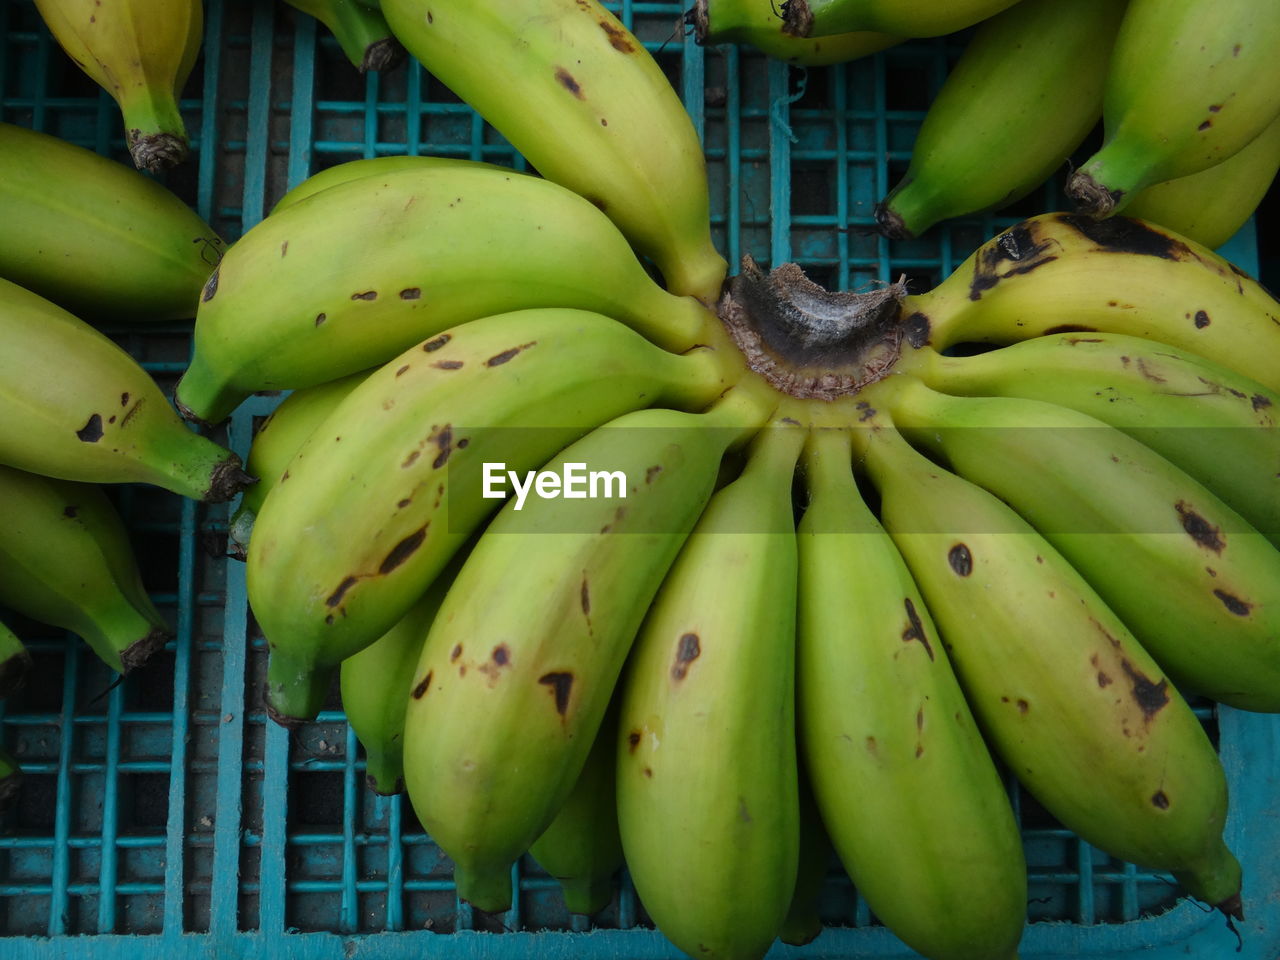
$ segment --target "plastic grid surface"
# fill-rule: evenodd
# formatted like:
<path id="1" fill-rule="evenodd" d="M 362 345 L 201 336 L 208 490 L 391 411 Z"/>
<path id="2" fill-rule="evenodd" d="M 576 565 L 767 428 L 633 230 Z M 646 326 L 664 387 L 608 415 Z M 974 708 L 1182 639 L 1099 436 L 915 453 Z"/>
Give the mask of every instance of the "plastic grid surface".
<path id="1" fill-rule="evenodd" d="M 650 925 L 624 876 L 612 906 L 590 921 L 567 914 L 553 882 L 526 859 L 513 871 L 520 895 L 507 915 L 487 916 L 456 900 L 448 860 L 423 833 L 406 799 L 377 797 L 365 788 L 358 747 L 334 697 L 317 721 L 293 735 L 266 720 L 259 701 L 265 670 L 264 643 L 248 615 L 242 566 L 220 558 L 228 513 L 147 488 L 126 486 L 110 491 L 130 523 L 149 587 L 178 636 L 154 662 L 119 684 L 75 639 L 33 624 L 19 624 L 37 659 L 26 690 L 0 708 L 0 733 L 25 766 L 25 789 L 0 834 L 0 956 L 23 958 L 61 955 L 73 933 L 78 956 L 105 957 L 143 948 L 149 956 L 277 956 L 284 942 L 297 957 L 680 956 Z M 904 168 L 923 110 L 958 49 L 951 40 L 916 42 L 847 66 L 804 72 L 736 47 L 700 49 L 679 29 L 680 3 L 609 3 L 657 56 L 680 91 L 706 145 L 716 243 L 733 264 L 745 253 L 765 264 L 796 260 L 818 281 L 845 289 L 906 274 L 925 289 L 946 275 L 980 242 L 1019 217 L 1060 203 L 1052 187 L 999 217 L 973 217 L 900 245 L 869 235 L 872 208 Z M 206 51 L 183 92 L 194 157 L 163 179 L 230 241 L 261 219 L 282 192 L 316 170 L 356 157 L 419 151 L 524 165 L 508 144 L 417 65 L 360 78 L 316 22 L 265 0 L 206 0 Z M 1030 864 L 1029 917 L 1068 923 L 1032 923 L 1023 942 L 1023 958 L 1128 955 L 1275 958 L 1280 874 L 1266 851 L 1277 849 L 1277 723 L 1271 718 L 1201 709 L 1219 743 L 1234 795 L 1227 839 L 1245 862 L 1248 924 L 1242 925 L 1243 953 L 1222 920 L 1177 897 L 1169 879 L 1112 860 L 1056 825 L 1034 802 L 1014 791 Z M 40 129 L 126 160 L 116 105 L 77 71 L 50 39 L 29 0 L 0 0 L 0 119 Z M 828 930 L 808 948 L 775 947 L 773 956 L 889 957 L 914 955 L 875 921 L 844 875 L 834 869 L 822 903 Z M 169 391 L 190 354 L 189 330 L 178 325 L 111 331 Z M 239 409 L 221 438 L 244 456 L 255 424 L 280 398 L 258 396 Z M 1229 252 L 1246 270 L 1257 266 L 1251 236 L 1242 236 Z"/>

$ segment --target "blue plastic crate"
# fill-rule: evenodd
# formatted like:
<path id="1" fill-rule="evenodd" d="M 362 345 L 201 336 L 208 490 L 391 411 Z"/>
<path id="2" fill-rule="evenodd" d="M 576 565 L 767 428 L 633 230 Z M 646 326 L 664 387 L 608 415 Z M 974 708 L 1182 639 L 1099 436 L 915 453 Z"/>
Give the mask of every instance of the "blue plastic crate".
<path id="1" fill-rule="evenodd" d="M 365 788 L 360 753 L 337 704 L 294 735 L 267 721 L 260 705 L 266 650 L 247 610 L 243 566 L 222 558 L 228 507 L 207 507 L 147 488 L 124 485 L 111 491 L 131 524 L 154 599 L 177 629 L 177 639 L 155 661 L 120 685 L 75 639 L 33 624 L 22 625 L 37 658 L 35 675 L 23 693 L 0 708 L 0 734 L 27 769 L 25 791 L 0 832 L 0 958 L 228 957 L 664 958 L 681 956 L 650 924 L 624 876 L 611 906 L 590 922 L 567 914 L 553 882 L 526 859 L 514 870 L 519 892 L 513 911 L 490 918 L 457 901 L 448 860 L 423 832 L 404 798 L 378 798 Z M 868 233 L 873 206 L 904 168 L 924 109 L 959 49 L 954 39 L 911 43 L 849 66 L 803 71 L 737 48 L 698 49 L 680 28 L 681 3 L 609 3 L 658 57 L 684 99 L 707 148 L 715 240 L 732 264 L 745 252 L 765 264 L 797 260 L 820 282 L 845 288 L 908 274 L 924 288 L 946 276 L 976 245 L 1023 214 L 1051 209 L 1062 202 L 1052 187 L 998 217 L 967 218 L 910 243 L 892 244 Z M 286 189 L 318 169 L 355 157 L 421 152 L 523 165 L 507 143 L 416 65 L 362 79 L 316 23 L 268 0 L 206 0 L 206 47 L 182 101 L 195 153 L 164 180 L 231 241 L 257 222 Z M 1171 879 L 1118 863 L 1068 833 L 1014 788 L 1030 869 L 1029 923 L 1021 955 L 1028 959 L 1125 957 L 1277 960 L 1280 949 L 1280 719 L 1206 707 L 1199 712 L 1218 742 L 1233 794 L 1227 839 L 1244 864 L 1246 921 L 1234 933 L 1220 916 L 1177 896 Z M 50 39 L 29 0 L 0 0 L 0 119 L 41 129 L 121 159 L 126 157 L 117 107 L 74 68 Z M 836 865 L 822 901 L 827 930 L 807 948 L 775 947 L 775 957 L 888 958 L 914 955 L 874 920 Z M 169 389 L 190 356 L 189 328 L 173 325 L 112 332 Z M 237 411 L 222 438 L 245 455 L 255 420 L 269 413 L 280 397 L 256 397 Z M 1225 251 L 1243 268 L 1257 269 L 1251 227 Z"/>

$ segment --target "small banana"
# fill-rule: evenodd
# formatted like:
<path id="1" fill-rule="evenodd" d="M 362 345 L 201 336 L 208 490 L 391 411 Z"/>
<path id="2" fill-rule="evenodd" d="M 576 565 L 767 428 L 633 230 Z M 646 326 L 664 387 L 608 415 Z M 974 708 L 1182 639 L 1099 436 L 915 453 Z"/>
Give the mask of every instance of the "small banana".
<path id="1" fill-rule="evenodd" d="M 707 311 L 693 299 L 673 296 L 655 285 L 611 222 L 586 200 L 546 180 L 480 165 L 446 166 L 398 170 L 332 186 L 310 200 L 269 216 L 238 241 L 207 284 L 196 320 L 193 358 L 176 391 L 176 402 L 190 420 L 218 422 L 254 391 L 306 387 L 385 362 L 416 343 L 460 323 L 493 314 L 534 307 L 573 307 L 605 314 L 626 323 L 670 349 L 682 351 L 696 343 Z"/>
<path id="2" fill-rule="evenodd" d="M 32 662 L 30 653 L 20 639 L 7 625 L 0 623 L 0 700 L 9 697 L 22 686 Z"/>
<path id="3" fill-rule="evenodd" d="M 388 155 L 347 161 L 327 168 L 312 175 L 295 186 L 277 201 L 271 211 L 272 216 L 330 187 L 371 176 L 407 169 L 425 170 L 430 168 L 483 169 L 509 174 L 513 173 L 512 168 L 460 158 L 419 155 Z"/>
<path id="4" fill-rule="evenodd" d="M 78 481 L 151 483 L 193 499 L 217 502 L 230 499 L 253 479 L 241 470 L 238 456 L 187 428 L 149 374 L 115 342 L 52 303 L 5 280 L 0 280 L 0 384 L 0 462 L 33 472 Z"/>
<path id="5" fill-rule="evenodd" d="M 938 623 L 943 642 L 972 709 L 992 747 L 1031 794 L 1068 829 L 1118 859 L 1171 873 L 1189 893 L 1236 917 L 1241 914 L 1241 869 L 1221 837 L 1227 810 L 1227 782 L 1214 748 L 1197 718 L 1154 661 L 1073 567 L 1020 517 L 988 492 L 939 468 L 909 447 L 880 408 L 856 432 L 862 458 L 881 497 L 881 519 L 899 548 Z"/>
<path id="6" fill-rule="evenodd" d="M 779 6 L 786 31 L 798 37 L 821 37 L 853 31 L 877 31 L 903 37 L 933 37 L 955 32 L 987 19 L 1013 5 L 1014 0 L 930 0 L 926 2 L 902 2 L 898 0 L 783 0 Z"/>
<path id="7" fill-rule="evenodd" d="M 337 40 L 348 59 L 361 72 L 391 70 L 405 59 L 406 52 L 393 35 L 384 18 L 377 9 L 352 0 L 284 0 L 288 5 L 312 16 L 324 23 Z"/>
<path id="8" fill-rule="evenodd" d="M 6 507 L 6 520 L 0 527 L 0 603 L 30 618 L 70 630 L 83 638 L 103 661 L 115 671 L 125 673 L 141 665 L 173 636 L 144 589 L 123 522 L 100 489 L 94 486 L 47 478 L 0 466 L 0 500 Z"/>
<path id="9" fill-rule="evenodd" d="M 811 38 L 796 37 L 783 31 L 773 0 L 696 0 L 695 5 L 686 14 L 685 21 L 693 26 L 696 42 L 701 45 L 732 43 L 748 45 L 775 59 L 802 66 L 825 66 L 860 59 L 902 42 L 902 37 L 866 31 Z"/>
<path id="10" fill-rule="evenodd" d="M 801 427 L 776 420 L 757 435 L 741 475 L 715 494 L 656 595 L 623 676 L 617 748 L 618 819 L 626 861 L 638 897 L 661 931 L 684 952 L 711 960 L 762 957 L 783 927 L 795 888 L 800 840 L 795 718 L 796 541 L 791 499 L 793 474 L 806 431 Z"/>
<path id="11" fill-rule="evenodd" d="M 443 5 L 425 0 L 383 0 L 382 10 L 398 38 L 430 72 L 494 126 L 544 176 L 589 199 L 608 215 L 639 252 L 656 262 L 669 290 L 713 304 L 718 301 L 727 266 L 711 241 L 706 165 L 695 128 L 666 75 L 638 38 L 596 0 L 481 0 Z"/>
<path id="12" fill-rule="evenodd" d="M 196 61 L 202 41 L 203 11 L 200 0 L 116 0 L 105 5 L 99 0 L 36 0 L 36 8 L 59 44 L 75 64 L 116 100 L 123 114 L 127 145 L 137 168 L 157 171 L 182 161 L 188 154 L 187 137 L 177 99 Z"/>
<path id="13" fill-rule="evenodd" d="M 1280 45 L 1280 4 L 1250 0 L 1224 0 L 1210 4 L 1189 0 L 1130 0 L 1114 46 L 1104 96 L 1105 137 L 1102 148 L 1072 175 L 1065 188 L 1082 211 L 1101 218 L 1123 211 L 1131 199 L 1147 186 L 1203 171 L 1230 158 L 1256 138 L 1280 115 L 1280 100 L 1274 94 L 1280 86 L 1280 60 L 1274 53 Z"/>

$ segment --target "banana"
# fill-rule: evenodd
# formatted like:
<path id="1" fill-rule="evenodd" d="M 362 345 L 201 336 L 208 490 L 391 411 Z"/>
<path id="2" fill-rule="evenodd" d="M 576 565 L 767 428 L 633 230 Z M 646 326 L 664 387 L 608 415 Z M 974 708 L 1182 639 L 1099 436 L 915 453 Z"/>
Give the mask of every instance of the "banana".
<path id="1" fill-rule="evenodd" d="M 383 0 L 382 9 L 395 34 L 432 74 L 494 126 L 542 175 L 589 199 L 608 215 L 639 252 L 653 260 L 673 294 L 694 296 L 709 305 L 718 301 L 727 266 L 711 241 L 706 165 L 695 128 L 665 74 L 645 47 L 615 16 L 594 0 L 483 0 L 444 5 L 421 0 Z"/>
<path id="2" fill-rule="evenodd" d="M 854 480 L 849 433 L 830 429 L 814 431 L 804 460 L 809 502 L 799 527 L 798 718 L 808 771 L 821 817 L 844 866 L 875 915 L 904 942 L 932 960 L 997 960 L 1015 957 L 1026 914 L 1026 869 L 1018 828 L 1006 791 L 952 670 L 920 592 L 896 548 L 862 500 Z"/>
<path id="3" fill-rule="evenodd" d="M 246 558 L 254 521 L 268 493 L 276 484 L 303 443 L 353 389 L 370 375 L 371 370 L 361 372 L 293 392 L 271 413 L 254 434 L 245 466 L 250 475 L 260 479 L 245 490 L 229 521 L 228 540 L 228 555 L 241 561 Z"/>
<path id="4" fill-rule="evenodd" d="M 535 177 L 471 165 L 399 170 L 330 187 L 309 201 L 269 216 L 235 244 L 207 285 L 196 321 L 193 359 L 176 390 L 176 402 L 188 418 L 211 423 L 222 419 L 253 391 L 305 387 L 382 363 L 425 338 L 463 322 L 501 312 L 536 307 L 573 307 L 612 316 L 669 348 L 681 352 L 696 343 L 707 311 L 693 299 L 671 296 L 651 281 L 619 232 L 599 210 L 566 189 Z"/>
<path id="5" fill-rule="evenodd" d="M 881 497 L 881 516 L 937 621 L 946 651 L 988 741 L 1027 790 L 1063 825 L 1113 857 L 1172 874 L 1189 893 L 1239 918 L 1241 866 L 1222 841 L 1228 794 L 1223 769 L 1201 724 L 1155 662 L 1080 575 L 1024 520 L 988 492 L 935 466 L 907 445 L 881 409 L 856 432 L 862 458 Z"/>
<path id="6" fill-rule="evenodd" d="M 757 398 L 736 389 L 704 415 L 657 408 L 624 415 L 565 449 L 545 469 L 562 474 L 568 462 L 625 476 L 625 503 L 603 496 L 583 500 L 537 499 L 522 505 L 511 499 L 481 537 L 446 598 L 424 646 L 406 718 L 405 761 L 407 791 L 422 825 L 453 861 L 459 897 L 490 913 L 509 907 L 511 864 L 545 831 L 577 781 L 636 632 L 656 590 L 712 492 L 724 450 L 758 428 L 769 414 Z"/>
<path id="7" fill-rule="evenodd" d="M 1233 156 L 1198 173 L 1152 185 L 1137 193 L 1125 208 L 1126 215 L 1156 223 L 1212 249 L 1218 248 L 1238 232 L 1250 218 L 1266 194 L 1280 167 L 1280 117 L 1276 118 L 1265 130 Z"/>
<path id="8" fill-rule="evenodd" d="M 698 0 L 685 16 L 686 23 L 693 25 L 695 40 L 700 45 L 734 43 L 748 45 L 773 58 L 801 66 L 825 66 L 859 59 L 901 43 L 902 37 L 868 31 L 854 32 L 816 38 L 800 38 L 784 32 L 772 0 Z"/>
<path id="9" fill-rule="evenodd" d="M 6 624 L 0 623 L 0 700 L 9 697 L 22 686 L 32 662 L 31 654 L 15 633 Z"/>
<path id="10" fill-rule="evenodd" d="M 608 906 L 614 895 L 614 879 L 624 861 L 619 832 L 615 790 L 617 709 L 616 697 L 611 702 L 580 774 L 559 812 L 530 848 L 529 853 L 546 872 L 558 880 L 569 913 L 586 916 L 594 915 Z"/>
<path id="11" fill-rule="evenodd" d="M 682 951 L 708 959 L 762 957 L 783 927 L 796 884 L 800 830 L 795 725 L 796 541 L 791 499 L 793 475 L 806 430 L 775 420 L 755 438 L 742 475 L 715 494 L 657 594 L 623 675 L 617 756 L 618 819 L 626 861 L 638 896 L 660 930 Z"/>
<path id="12" fill-rule="evenodd" d="M 931 343 L 938 351 L 965 341 L 1003 344 L 1053 333 L 1102 331 L 1138 336 L 1175 346 L 1255 380 L 1280 393 L 1280 366 L 1273 361 L 1280 353 L 1280 305 L 1265 289 L 1233 265 L 1202 246 L 1152 224 L 1120 217 L 1100 222 L 1081 216 L 1052 212 L 1023 221 L 984 244 L 932 291 L 904 298 L 901 307 L 906 339 L 912 347 Z"/>
<path id="13" fill-rule="evenodd" d="M 1069 178 L 1066 190 L 1082 211 L 1101 218 L 1123 211 L 1133 196 L 1149 185 L 1198 173 L 1233 156 L 1257 137 L 1280 115 L 1280 59 L 1273 54 L 1280 45 L 1280 4 L 1250 0 L 1228 0 L 1210 5 L 1192 0 L 1130 0 L 1116 41 L 1106 82 L 1103 108 L 1105 132 L 1103 147 Z"/>
<path id="14" fill-rule="evenodd" d="M 350 62 L 361 72 L 390 70 L 404 61 L 406 52 L 393 35 L 383 16 L 375 9 L 352 0 L 284 0 L 288 5 L 321 21 L 335 37 Z"/>
<path id="15" fill-rule="evenodd" d="M 252 480 L 241 469 L 237 455 L 187 429 L 150 375 L 115 342 L 52 303 L 5 280 L 0 281 L 0 382 L 0 462 L 36 473 L 79 481 L 152 483 L 193 499 L 217 502 L 229 499 Z"/>
<path id="16" fill-rule="evenodd" d="M 0 745 L 0 813 L 4 813 L 10 807 L 20 788 L 22 773 L 18 761 L 6 750 Z"/>
<path id="17" fill-rule="evenodd" d="M 224 241 L 190 208 L 159 183 L 122 164 L 52 136 L 0 122 L 0 275 L 86 318 L 129 322 L 183 320 L 194 317 L 201 289 L 222 256 Z"/>
<path id="18" fill-rule="evenodd" d="M 1176 348 L 1121 334 L 1072 333 L 1041 337 L 972 356 L 947 356 L 925 347 L 901 359 L 898 370 L 916 375 L 939 392 L 969 396 L 1021 397 L 1070 407 L 1123 431 L 1173 463 L 1217 495 L 1256 529 L 1280 547 L 1280 395 L 1237 373 Z"/>
<path id="19" fill-rule="evenodd" d="M 249 601 L 270 645 L 267 709 L 282 724 L 310 719 L 320 706 L 333 668 L 387 631 L 418 597 L 495 502 L 483 496 L 482 463 L 506 463 L 500 470 L 523 472 L 537 467 L 582 434 L 626 411 L 665 402 L 698 409 L 726 389 L 718 352 L 704 347 L 682 357 L 666 353 L 623 326 L 599 315 L 564 308 L 501 314 L 459 326 L 405 352 L 357 386 L 305 442 L 258 512 L 249 549 L 247 575 Z"/>
<path id="20" fill-rule="evenodd" d="M 102 660 L 116 672 L 126 673 L 140 665 L 173 636 L 144 589 L 124 524 L 101 490 L 93 485 L 56 480 L 0 466 L 0 500 L 6 507 L 6 521 L 0 527 L 0 603 L 27 617 L 72 631 L 82 637 Z"/>
<path id="21" fill-rule="evenodd" d="M 903 37 L 932 37 L 955 32 L 987 19 L 1013 5 L 1014 0 L 934 0 L 930 2 L 903 2 L 899 0 L 784 0 L 778 5 L 784 21 L 784 30 L 798 37 L 821 37 L 853 31 L 877 31 Z"/>
<path id="22" fill-rule="evenodd" d="M 182 161 L 188 154 L 188 141 L 177 99 L 196 61 L 202 41 L 203 15 L 201 0 L 117 0 L 104 6 L 100 0 L 36 0 L 36 7 L 54 37 L 76 65 L 116 100 L 124 116 L 125 139 L 136 167 L 155 172 Z"/>
<path id="23" fill-rule="evenodd" d="M 287 192 L 274 206 L 270 213 L 274 215 L 332 186 L 367 177 L 404 169 L 426 170 L 433 167 L 459 169 L 483 169 L 509 174 L 513 173 L 512 168 L 460 158 L 417 155 L 389 155 L 347 161 L 322 170 L 304 180 Z"/>
<path id="24" fill-rule="evenodd" d="M 908 378 L 900 378 L 890 408 L 895 421 L 914 439 L 945 457 L 954 472 L 984 487 L 1010 505 L 1069 561 L 1129 628 L 1180 689 L 1197 692 L 1240 709 L 1280 712 L 1280 552 L 1210 491 L 1139 442 L 1093 418 L 1056 405 L 1025 399 L 945 397 Z"/>
<path id="25" fill-rule="evenodd" d="M 1126 5 L 1116 0 L 1080 0 L 1066 5 L 1056 0 L 1022 0 L 980 25 L 929 107 L 915 139 L 909 170 L 874 211 L 881 233 L 893 239 L 915 238 L 940 220 L 1010 205 L 1039 186 L 1070 156 L 1096 124 L 1102 109 L 1102 92 L 1110 50 Z"/>

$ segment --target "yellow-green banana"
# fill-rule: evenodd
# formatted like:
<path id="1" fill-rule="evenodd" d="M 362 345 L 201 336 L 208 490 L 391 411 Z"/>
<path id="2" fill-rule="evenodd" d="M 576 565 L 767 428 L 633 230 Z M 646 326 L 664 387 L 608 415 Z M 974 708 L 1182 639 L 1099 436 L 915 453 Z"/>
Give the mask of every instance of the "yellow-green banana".
<path id="1" fill-rule="evenodd" d="M 710 238 L 708 185 L 704 157 L 694 126 L 662 69 L 640 41 L 596 0 L 481 0 L 443 5 L 425 0 L 383 0 L 382 10 L 398 38 L 433 74 L 495 127 L 542 175 L 584 196 L 606 213 L 639 251 L 656 263 L 670 291 L 714 304 L 719 298 L 727 266 Z"/>
<path id="2" fill-rule="evenodd" d="M 194 357 L 175 394 L 186 416 L 199 421 L 219 422 L 253 391 L 309 386 L 382 363 L 426 337 L 466 321 L 506 311 L 537 307 L 575 307 L 612 316 L 671 349 L 684 350 L 696 343 L 706 311 L 698 302 L 666 293 L 650 279 L 614 225 L 590 203 L 550 181 L 479 165 L 398 170 L 333 186 L 308 201 L 267 217 L 235 244 L 207 285 L 196 321 Z"/>
<path id="3" fill-rule="evenodd" d="M 854 480 L 849 435 L 843 431 L 817 429 L 806 451 L 805 472 L 809 501 L 799 528 L 798 714 L 807 767 L 822 820 L 848 873 L 876 916 L 908 945 L 932 960 L 1006 960 L 1015 956 L 1026 917 L 1026 870 L 1019 833 L 1007 793 L 960 688 L 921 594 L 893 543 L 862 500 Z"/>
<path id="4" fill-rule="evenodd" d="M 1066 5 L 1058 0 L 1022 0 L 980 25 L 929 107 L 915 139 L 910 166 L 903 178 L 875 209 L 881 233 L 896 240 L 916 237 L 940 220 L 1008 205 L 1030 193 L 1062 165 L 1095 125 L 1102 110 L 1102 91 L 1111 47 L 1126 4 L 1117 0 L 1080 0 Z"/>
<path id="5" fill-rule="evenodd" d="M 192 209 L 155 181 L 122 164 L 52 136 L 0 122 L 0 275 L 90 320 L 106 319 L 131 323 L 194 318 L 201 289 L 222 256 L 223 241 Z"/>
<path id="6" fill-rule="evenodd" d="M 715 960 L 741 960 L 763 956 L 780 931 L 791 902 L 797 875 L 799 824 L 795 721 L 796 539 L 791 499 L 793 475 L 806 430 L 776 420 L 757 435 L 742 475 L 715 494 L 654 599 L 622 679 L 617 757 L 618 818 L 626 861 L 638 897 L 663 934 L 686 953 Z"/>
<path id="7" fill-rule="evenodd" d="M 124 116 L 125 138 L 136 167 L 156 171 L 182 161 L 188 153 L 187 136 L 179 110 L 178 97 L 196 61 L 202 41 L 203 11 L 200 0 L 115 0 L 104 5 L 100 0 L 36 0 L 36 7 L 56 40 L 77 65 L 116 100 Z"/>
<path id="8" fill-rule="evenodd" d="M 124 524 L 101 490 L 95 486 L 52 479 L 0 466 L 0 501 L 5 507 L 5 523 L 0 526 L 0 603 L 30 618 L 64 628 L 81 636 L 108 666 L 120 673 L 141 665 L 172 636 L 143 586 Z"/>
<path id="9" fill-rule="evenodd" d="M 1222 0 L 1211 4 L 1194 0 L 1130 0 L 1117 38 L 1106 82 L 1104 101 L 1105 138 L 1102 148 L 1071 176 L 1066 189 L 1083 211 L 1102 218 L 1122 211 L 1135 194 L 1149 185 L 1198 173 L 1233 156 L 1258 136 L 1280 113 L 1280 60 L 1274 53 L 1280 46 L 1280 5 L 1268 0 Z"/>
<path id="10" fill-rule="evenodd" d="M 1280 547 L 1280 395 L 1245 377 L 1175 347 L 1121 334 L 1069 333 L 1041 337 L 972 356 L 947 356 L 925 347 L 902 358 L 899 369 L 915 374 L 939 392 L 969 396 L 1019 397 L 1057 404 L 1085 413 L 1129 434 L 1177 466 L 1212 491 L 1256 529 Z"/>
<path id="11" fill-rule="evenodd" d="M 564 308 L 507 313 L 464 324 L 409 349 L 357 386 L 305 442 L 258 512 L 249 548 L 247 576 L 249 601 L 270 645 L 268 707 L 279 722 L 308 720 L 319 708 L 333 668 L 387 631 L 423 592 L 448 559 L 498 501 L 485 497 L 484 462 L 500 463 L 497 488 L 505 495 L 506 471 L 527 472 L 594 427 L 626 411 L 662 403 L 699 408 L 726 389 L 716 351 L 702 347 L 683 357 L 664 352 L 627 328 L 598 314 Z"/>
<path id="12" fill-rule="evenodd" d="M 461 158 L 414 155 L 390 155 L 348 161 L 327 168 L 312 175 L 287 192 L 275 205 L 270 212 L 274 215 L 332 186 L 368 177 L 405 169 L 425 170 L 430 168 L 485 169 L 509 174 L 513 172 L 510 168 Z"/>
<path id="13" fill-rule="evenodd" d="M 778 6 L 788 32 L 801 37 L 818 37 L 854 31 L 878 31 L 904 37 L 932 37 L 954 32 L 980 22 L 1011 6 L 1015 0 L 933 0 L 929 2 L 903 2 L 899 0 L 784 0 Z"/>
<path id="14" fill-rule="evenodd" d="M 230 499 L 252 479 L 242 472 L 238 456 L 187 428 L 149 374 L 115 342 L 52 303 L 5 280 L 0 280 L 0 408 L 0 463 L 51 476 L 80 481 L 152 483 L 194 499 L 216 502 Z"/>
<path id="15" fill-rule="evenodd" d="M 825 66 L 859 59 L 902 42 L 901 36 L 865 31 L 810 38 L 797 37 L 785 32 L 772 0 L 696 0 L 694 7 L 686 14 L 686 21 L 694 27 L 696 41 L 701 45 L 729 43 L 746 44 L 776 59 L 801 66 Z"/>
<path id="16" fill-rule="evenodd" d="M 1083 413 L 1038 401 L 997 397 L 955 398 L 939 394 L 908 378 L 900 378 L 891 405 L 893 418 L 915 439 L 945 457 L 952 471 L 982 486 L 1013 507 L 1076 568 L 1180 688 L 1243 709 L 1277 712 L 1280 706 L 1280 552 L 1202 485 L 1135 439 Z"/>
<path id="17" fill-rule="evenodd" d="M 1234 916 L 1241 914 L 1241 868 L 1221 837 L 1227 809 L 1227 783 L 1215 750 L 1199 721 L 1153 659 L 1071 565 L 1023 519 L 989 493 L 931 463 L 906 444 L 881 410 L 855 432 L 881 500 L 881 519 L 898 546 L 935 618 L 966 697 L 990 744 L 1026 788 L 1063 825 L 1113 857 L 1171 873 L 1189 893 Z"/>
<path id="18" fill-rule="evenodd" d="M 6 698 L 22 686 L 32 661 L 30 653 L 20 639 L 7 625 L 0 623 L 0 699 Z"/>
<path id="19" fill-rule="evenodd" d="M 284 0 L 287 4 L 320 20 L 334 36 L 349 60 L 361 73 L 391 69 L 404 60 L 405 50 L 392 34 L 386 20 L 377 10 L 354 0 Z"/>
<path id="20" fill-rule="evenodd" d="M 480 538 L 446 598 L 423 649 L 406 719 L 405 748 L 406 788 L 421 823 L 453 861 L 459 896 L 486 912 L 505 910 L 511 902 L 510 868 L 550 824 L 578 779 L 629 649 L 656 590 L 712 492 L 724 449 L 769 416 L 754 403 L 739 404 L 736 390 L 704 415 L 656 408 L 624 415 L 566 448 L 543 469 L 562 476 L 568 463 L 582 464 L 585 470 L 623 474 L 625 486 L 612 479 L 612 496 L 578 499 L 510 500 Z"/>
<path id="21" fill-rule="evenodd" d="M 1022 221 L 983 245 L 932 291 L 905 298 L 902 304 L 906 341 L 915 347 L 931 343 L 939 350 L 963 342 L 1008 343 L 1054 333 L 1104 331 L 1138 336 L 1179 347 L 1251 378 L 1274 391 L 1280 391 L 1280 304 L 1252 278 L 1208 249 L 1150 223 L 1124 218 L 1097 221 L 1081 215 L 1050 213 Z"/>

